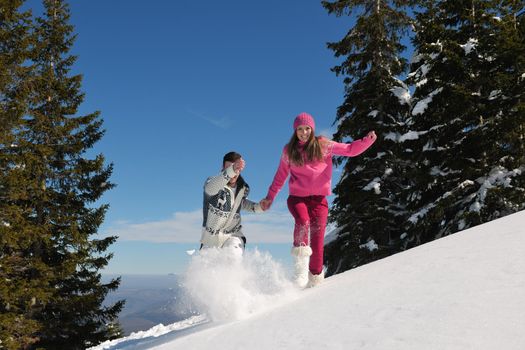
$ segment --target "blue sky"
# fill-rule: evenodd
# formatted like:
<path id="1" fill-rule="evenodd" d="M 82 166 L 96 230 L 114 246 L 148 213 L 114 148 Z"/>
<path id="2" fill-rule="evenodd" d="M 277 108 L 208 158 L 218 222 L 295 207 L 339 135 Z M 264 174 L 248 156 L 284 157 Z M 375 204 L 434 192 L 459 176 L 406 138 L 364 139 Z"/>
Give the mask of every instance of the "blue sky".
<path id="1" fill-rule="evenodd" d="M 117 234 L 121 239 L 110 249 L 116 254 L 105 272 L 121 274 L 183 272 L 188 259 L 184 250 L 198 248 L 201 224 L 202 186 L 205 178 L 220 171 L 222 155 L 231 150 L 241 153 L 246 161 L 244 177 L 251 186 L 250 199 L 258 201 L 264 197 L 277 167 L 281 149 L 291 135 L 293 118 L 303 110 L 315 116 L 318 132 L 331 137 L 337 107 L 343 102 L 343 82 L 329 69 L 339 62 L 326 47 L 327 42 L 340 40 L 353 24 L 352 18 L 329 16 L 318 0 L 217 1 L 213 0 L 155 0 L 149 1 L 91 0 L 71 2 L 71 21 L 78 36 L 72 52 L 79 56 L 73 72 L 84 75 L 82 89 L 87 95 L 79 113 L 89 113 L 99 109 L 105 122 L 106 136 L 94 147 L 93 152 L 104 154 L 108 162 L 114 162 L 113 182 L 118 186 L 104 195 L 103 202 L 111 206 L 99 234 Z M 270 212 L 259 215 L 244 215 L 243 220 L 250 249 L 257 246 L 287 263 L 292 237 L 293 220 L 286 208 L 287 188 L 283 188 Z M 333 186 L 341 174 L 335 170 Z M 37 0 L 30 0 L 29 5 L 36 6 Z"/>

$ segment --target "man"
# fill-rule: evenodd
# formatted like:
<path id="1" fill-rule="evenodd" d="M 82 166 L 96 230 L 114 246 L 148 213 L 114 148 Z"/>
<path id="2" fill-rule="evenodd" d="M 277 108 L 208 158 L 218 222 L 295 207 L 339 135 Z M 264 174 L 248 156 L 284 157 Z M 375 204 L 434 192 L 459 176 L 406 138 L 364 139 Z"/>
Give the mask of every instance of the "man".
<path id="1" fill-rule="evenodd" d="M 201 249 L 214 247 L 231 249 L 236 256 L 242 256 L 246 243 L 246 239 L 242 231 L 241 218 L 240 213 L 241 209 L 248 211 L 259 213 L 263 212 L 260 204 L 248 200 L 249 187 L 240 174 L 245 167 L 245 163 L 240 154 L 233 152 L 229 152 L 223 158 L 223 162 L 222 171 L 217 175 L 208 178 L 204 185 L 203 220 L 203 226 L 201 240 Z"/>

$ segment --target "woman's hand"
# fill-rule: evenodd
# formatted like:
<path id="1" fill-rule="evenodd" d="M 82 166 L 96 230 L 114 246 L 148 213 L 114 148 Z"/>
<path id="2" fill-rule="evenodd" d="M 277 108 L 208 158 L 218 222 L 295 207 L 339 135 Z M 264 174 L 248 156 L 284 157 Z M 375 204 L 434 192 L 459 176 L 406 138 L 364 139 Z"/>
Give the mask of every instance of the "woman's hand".
<path id="1" fill-rule="evenodd" d="M 366 138 L 370 139 L 373 143 L 377 138 L 377 134 L 376 136 L 375 131 L 371 131 L 367 134 Z"/>
<path id="2" fill-rule="evenodd" d="M 262 209 L 262 210 L 266 211 L 267 210 L 271 207 L 273 201 L 269 199 L 265 198 L 259 202 L 259 203 Z"/>

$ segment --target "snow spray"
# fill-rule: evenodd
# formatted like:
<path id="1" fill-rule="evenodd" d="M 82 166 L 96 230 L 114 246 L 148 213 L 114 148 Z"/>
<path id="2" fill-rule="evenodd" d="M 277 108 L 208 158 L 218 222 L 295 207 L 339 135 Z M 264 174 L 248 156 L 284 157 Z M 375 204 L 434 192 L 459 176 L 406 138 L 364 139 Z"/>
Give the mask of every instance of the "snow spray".
<path id="1" fill-rule="evenodd" d="M 202 250 L 192 257 L 187 270 L 183 277 L 182 286 L 199 311 L 206 314 L 212 321 L 228 321 L 242 319 L 252 314 L 269 308 L 293 299 L 300 292 L 294 287 L 282 265 L 272 259 L 271 255 L 266 252 L 260 252 L 256 249 L 246 251 L 242 257 L 236 257 L 224 249 L 211 248 Z"/>

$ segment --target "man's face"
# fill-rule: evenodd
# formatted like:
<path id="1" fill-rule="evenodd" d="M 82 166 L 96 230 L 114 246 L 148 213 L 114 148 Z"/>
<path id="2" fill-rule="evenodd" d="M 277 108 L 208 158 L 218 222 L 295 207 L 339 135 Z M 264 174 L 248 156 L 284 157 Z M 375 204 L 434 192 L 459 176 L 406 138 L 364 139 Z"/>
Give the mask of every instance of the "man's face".
<path id="1" fill-rule="evenodd" d="M 239 174 L 237 174 L 237 175 L 230 179 L 231 180 L 227 183 L 230 185 L 235 185 L 236 182 L 239 176 Z M 223 170 L 229 167 L 233 164 L 233 162 L 227 161 L 225 161 L 223 166 Z"/>

